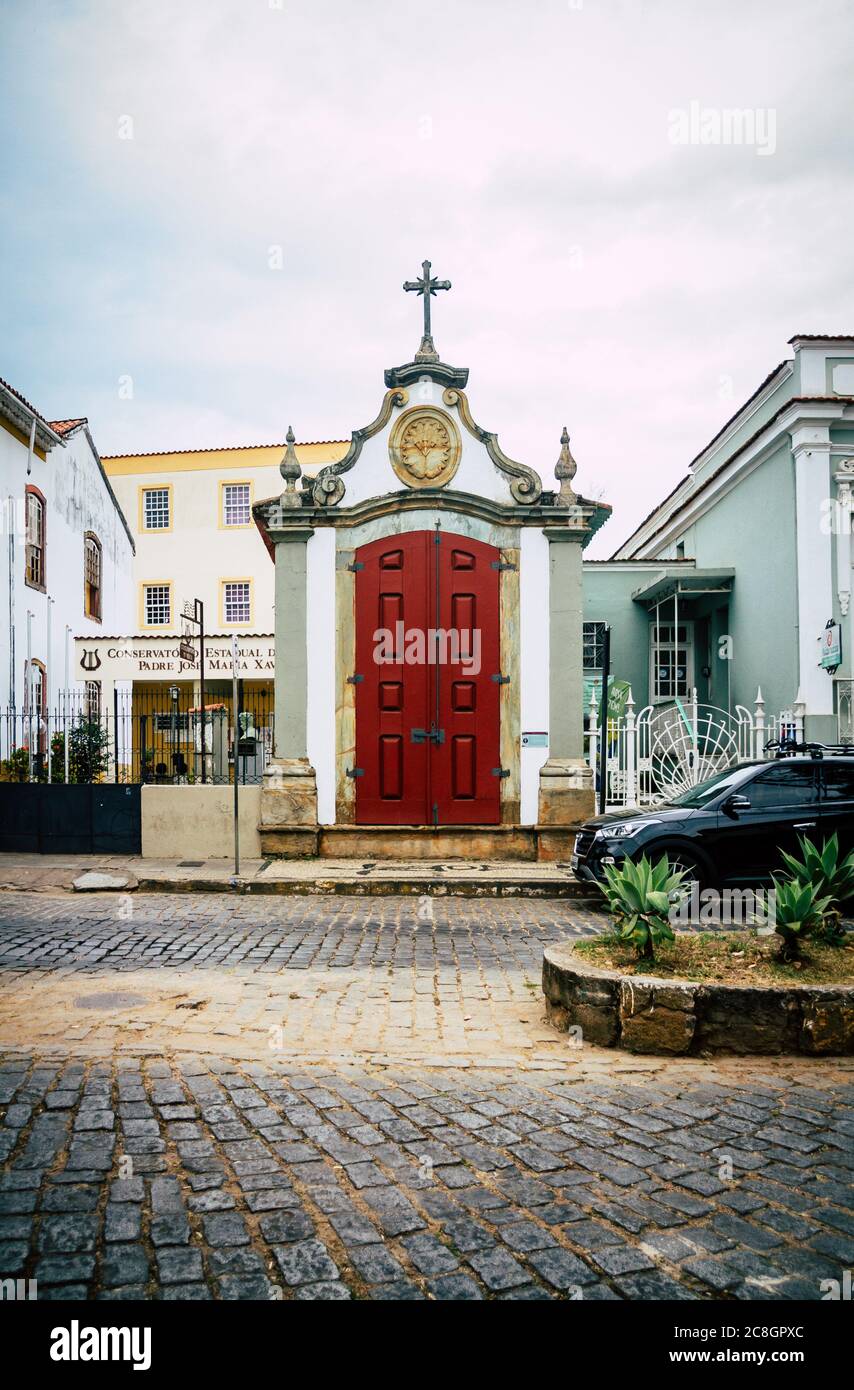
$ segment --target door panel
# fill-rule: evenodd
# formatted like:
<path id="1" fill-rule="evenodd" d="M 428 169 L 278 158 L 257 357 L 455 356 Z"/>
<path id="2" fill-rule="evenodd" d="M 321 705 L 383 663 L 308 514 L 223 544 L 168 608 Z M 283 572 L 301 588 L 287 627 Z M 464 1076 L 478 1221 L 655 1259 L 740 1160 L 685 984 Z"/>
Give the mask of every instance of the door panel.
<path id="1" fill-rule="evenodd" d="M 411 729 L 427 727 L 429 686 L 426 665 L 376 659 L 405 655 L 405 630 L 426 628 L 428 621 L 428 533 L 415 533 L 370 543 L 357 551 L 356 594 L 356 701 L 356 794 L 357 822 L 364 824 L 422 824 L 428 822 L 428 744 L 411 742 Z"/>
<path id="2" fill-rule="evenodd" d="M 797 853 L 798 835 L 805 834 L 814 839 L 819 818 L 817 770 L 813 762 L 787 759 L 772 764 L 751 780 L 740 785 L 737 790 L 750 801 L 750 809 L 730 815 L 722 810 L 718 817 L 718 851 L 716 857 L 724 879 L 738 881 L 762 879 L 784 867 L 780 852 Z"/>
<path id="3" fill-rule="evenodd" d="M 492 678 L 500 673 L 498 549 L 448 533 L 420 532 L 369 543 L 356 552 L 356 821 L 361 824 L 497 824 L 500 820 L 500 683 Z"/>
<path id="4" fill-rule="evenodd" d="M 820 837 L 810 836 L 820 844 L 834 833 L 838 836 L 840 858 L 854 849 L 854 764 L 823 761 L 821 765 L 821 804 Z"/>
<path id="5" fill-rule="evenodd" d="M 500 552 L 494 547 L 461 536 L 439 536 L 438 557 L 439 630 L 450 634 L 444 646 L 449 660 L 434 667 L 438 691 L 439 727 L 445 731 L 445 741 L 432 749 L 433 796 L 440 824 L 497 824 L 500 820 L 500 684 L 492 677 L 500 674 L 499 604 Z"/>

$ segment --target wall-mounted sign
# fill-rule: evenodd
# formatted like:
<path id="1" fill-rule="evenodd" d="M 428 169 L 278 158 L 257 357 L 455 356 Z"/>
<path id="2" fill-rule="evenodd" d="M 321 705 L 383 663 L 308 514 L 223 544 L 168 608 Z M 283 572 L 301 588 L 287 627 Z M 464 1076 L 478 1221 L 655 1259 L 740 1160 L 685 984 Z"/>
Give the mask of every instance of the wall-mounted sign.
<path id="1" fill-rule="evenodd" d="M 841 663 L 842 657 L 842 640 L 841 625 L 829 622 L 820 638 L 820 667 L 830 671 L 835 671 Z"/>
<path id="2" fill-rule="evenodd" d="M 197 641 L 189 644 L 178 636 L 137 635 L 126 638 L 75 638 L 75 662 L 81 680 L 84 672 L 98 671 L 99 680 L 110 681 L 174 679 L 179 676 L 189 680 L 199 675 L 199 650 Z M 275 670 L 274 638 L 270 635 L 246 635 L 237 638 L 239 673 L 242 679 L 271 679 Z M 216 634 L 205 637 L 205 678 L 232 677 L 231 635 Z"/>
<path id="3" fill-rule="evenodd" d="M 528 731 L 521 734 L 521 746 L 524 748 L 548 748 L 548 733 L 543 731 Z"/>

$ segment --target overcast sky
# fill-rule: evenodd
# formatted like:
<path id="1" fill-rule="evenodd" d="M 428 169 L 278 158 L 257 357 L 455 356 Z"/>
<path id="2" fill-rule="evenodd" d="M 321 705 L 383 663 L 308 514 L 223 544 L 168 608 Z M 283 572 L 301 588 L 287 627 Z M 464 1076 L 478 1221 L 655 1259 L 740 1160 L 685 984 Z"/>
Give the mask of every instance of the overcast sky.
<path id="1" fill-rule="evenodd" d="M 579 491 L 611 502 L 615 513 L 588 553 L 607 556 L 685 471 L 690 460 L 778 362 L 794 332 L 854 333 L 853 2 L 845 0 L 433 0 L 0 0 L 0 116 L 2 120 L 0 372 L 50 418 L 86 414 L 102 453 L 280 441 L 291 422 L 299 440 L 345 437 L 375 416 L 383 390 L 382 369 L 410 359 L 419 341 L 420 307 L 401 287 L 427 256 L 454 287 L 434 300 L 434 338 L 444 361 L 470 367 L 469 396 L 477 422 L 497 432 L 505 452 L 537 467 L 550 481 L 564 422 L 570 429 Z M 749 107 L 758 123 L 754 145 L 676 143 L 678 115 Z"/>

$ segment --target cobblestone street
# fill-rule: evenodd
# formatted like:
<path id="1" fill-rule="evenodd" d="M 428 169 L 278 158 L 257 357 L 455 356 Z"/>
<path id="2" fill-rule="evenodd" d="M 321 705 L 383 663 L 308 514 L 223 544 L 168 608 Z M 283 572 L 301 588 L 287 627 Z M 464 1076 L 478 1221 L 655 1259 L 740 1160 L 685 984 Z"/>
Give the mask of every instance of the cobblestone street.
<path id="1" fill-rule="evenodd" d="M 545 901 L 293 899 L 258 900 L 182 895 L 128 899 L 4 894 L 0 904 L 0 1276 L 37 1279 L 39 1298 L 398 1299 L 821 1299 L 823 1285 L 854 1265 L 854 1068 L 844 1060 L 744 1059 L 664 1061 L 571 1045 L 543 1024 L 539 976 L 543 944 L 599 928 L 600 920 L 575 904 Z"/>

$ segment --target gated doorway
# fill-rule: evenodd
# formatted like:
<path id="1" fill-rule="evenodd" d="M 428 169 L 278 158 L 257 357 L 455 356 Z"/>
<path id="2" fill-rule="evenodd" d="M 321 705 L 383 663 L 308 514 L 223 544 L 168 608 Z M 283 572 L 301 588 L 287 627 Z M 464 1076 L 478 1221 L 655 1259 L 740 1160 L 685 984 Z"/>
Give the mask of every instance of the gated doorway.
<path id="1" fill-rule="evenodd" d="M 356 822 L 361 824 L 426 825 L 498 824 L 500 820 L 500 689 L 499 589 L 501 554 L 494 546 L 436 528 L 372 541 L 356 550 L 356 695 Z"/>

